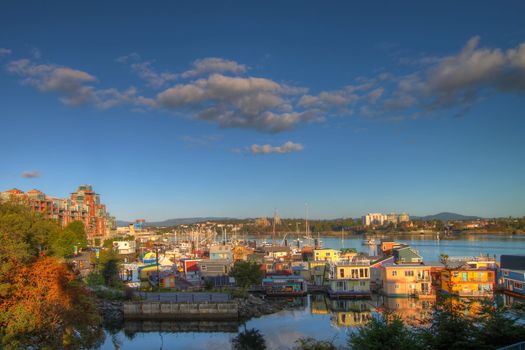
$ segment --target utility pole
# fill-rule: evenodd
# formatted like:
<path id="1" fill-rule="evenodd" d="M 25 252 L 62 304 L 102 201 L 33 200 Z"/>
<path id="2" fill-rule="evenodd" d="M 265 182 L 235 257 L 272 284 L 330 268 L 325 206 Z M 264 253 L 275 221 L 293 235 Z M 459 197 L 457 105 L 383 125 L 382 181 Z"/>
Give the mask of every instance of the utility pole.
<path id="1" fill-rule="evenodd" d="M 157 291 L 161 290 L 160 289 L 160 278 L 159 261 L 159 257 L 158 252 L 159 252 L 158 248 L 158 244 L 156 242 L 155 244 L 156 262 L 157 281 Z"/>

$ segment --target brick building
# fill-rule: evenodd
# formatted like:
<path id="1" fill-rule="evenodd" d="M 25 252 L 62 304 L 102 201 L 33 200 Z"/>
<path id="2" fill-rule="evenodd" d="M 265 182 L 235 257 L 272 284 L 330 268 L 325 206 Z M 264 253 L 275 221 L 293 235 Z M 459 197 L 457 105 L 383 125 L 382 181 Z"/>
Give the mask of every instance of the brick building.
<path id="1" fill-rule="evenodd" d="M 71 193 L 70 198 L 59 198 L 48 196 L 35 188 L 26 193 L 18 189 L 14 188 L 0 193 L 0 199 L 5 200 L 18 200 L 24 203 L 30 207 L 32 211 L 40 213 L 49 218 L 57 221 L 63 227 L 74 221 L 80 221 L 84 223 L 87 235 L 89 241 L 93 241 L 96 237 L 102 240 L 109 237 L 111 230 L 116 228 L 116 219 L 108 214 L 106 210 L 106 206 L 100 202 L 100 195 L 94 192 L 91 185 L 80 185 L 75 192 Z"/>

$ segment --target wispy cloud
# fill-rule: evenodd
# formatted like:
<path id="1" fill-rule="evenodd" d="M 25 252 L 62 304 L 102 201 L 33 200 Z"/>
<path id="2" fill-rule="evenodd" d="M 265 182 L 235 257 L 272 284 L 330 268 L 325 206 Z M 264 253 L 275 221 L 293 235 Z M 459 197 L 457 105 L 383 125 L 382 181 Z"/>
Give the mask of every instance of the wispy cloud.
<path id="1" fill-rule="evenodd" d="M 124 56 L 118 57 L 115 61 L 119 63 L 129 65 L 131 69 L 137 76 L 145 81 L 149 87 L 157 89 L 164 87 L 170 82 L 178 79 L 178 75 L 171 72 L 158 72 L 153 66 L 155 60 L 142 60 L 141 56 L 137 53 L 132 53 Z"/>
<path id="2" fill-rule="evenodd" d="M 226 73 L 226 72 L 238 74 L 246 72 L 248 68 L 246 65 L 238 63 L 232 60 L 227 60 L 222 58 L 214 57 L 207 57 L 209 58 L 198 59 L 193 62 L 193 68 L 189 70 L 182 73 L 181 76 L 183 78 L 191 78 L 214 73 Z"/>
<path id="3" fill-rule="evenodd" d="M 499 48 L 492 49 L 479 47 L 480 37 L 473 37 L 466 44 L 459 53 L 441 58 L 423 72 L 418 72 L 399 78 L 397 87 L 393 92 L 390 97 L 384 100 L 384 105 L 387 110 L 400 110 L 410 108 L 418 108 L 422 114 L 442 109 L 455 108 L 465 111 L 482 97 L 493 92 L 504 92 L 525 93 L 525 43 L 505 51 Z"/>
<path id="4" fill-rule="evenodd" d="M 0 57 L 3 57 L 8 56 L 12 54 L 12 50 L 7 48 L 0 48 Z"/>
<path id="5" fill-rule="evenodd" d="M 350 109 L 358 110 L 361 116 L 383 118 L 390 121 L 412 119 L 430 115 L 435 111 L 451 109 L 454 116 L 466 113 L 473 104 L 496 92 L 525 93 L 525 43 L 509 49 L 480 47 L 480 38 L 476 36 L 470 39 L 460 51 L 454 54 L 442 57 L 436 56 L 419 56 L 411 59 L 405 58 L 401 63 L 416 69 L 403 75 L 396 75 L 385 73 L 370 79 L 363 79 L 361 84 L 348 85 L 338 90 L 324 91 L 314 95 L 303 95 L 298 104 L 305 108 L 315 108 L 334 115 L 343 114 Z"/>
<path id="6" fill-rule="evenodd" d="M 179 137 L 180 140 L 190 145 L 190 146 L 203 147 L 209 147 L 223 138 L 222 135 L 207 135 L 197 136 L 183 135 Z"/>
<path id="7" fill-rule="evenodd" d="M 41 173 L 38 171 L 34 171 L 34 170 L 32 171 L 24 171 L 20 176 L 23 178 L 37 178 L 41 177 Z"/>
<path id="8" fill-rule="evenodd" d="M 272 146 L 268 144 L 260 145 L 254 144 L 249 147 L 249 152 L 253 154 L 282 154 L 294 152 L 298 152 L 303 151 L 304 147 L 301 143 L 296 143 L 289 141 L 279 146 Z"/>
<path id="9" fill-rule="evenodd" d="M 40 64 L 29 59 L 19 59 L 11 61 L 7 64 L 6 68 L 9 73 L 19 76 L 22 84 L 28 85 L 34 87 L 40 91 L 45 92 L 58 94 L 61 102 L 69 106 L 78 106 L 88 104 L 92 104 L 99 108 L 105 109 L 124 104 L 139 105 L 152 105 L 153 101 L 137 95 L 137 91 L 133 86 L 124 91 L 113 88 L 105 89 L 98 89 L 93 85 L 99 81 L 96 77 L 84 71 L 62 66 L 58 66 L 53 64 Z"/>

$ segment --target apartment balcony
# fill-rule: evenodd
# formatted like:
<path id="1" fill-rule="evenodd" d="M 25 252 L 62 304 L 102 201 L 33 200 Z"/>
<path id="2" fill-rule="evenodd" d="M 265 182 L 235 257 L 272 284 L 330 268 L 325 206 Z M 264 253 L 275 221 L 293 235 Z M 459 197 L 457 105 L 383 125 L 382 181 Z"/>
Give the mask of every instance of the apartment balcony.
<path id="1" fill-rule="evenodd" d="M 431 280 L 430 276 L 415 276 L 415 281 L 420 282 L 430 282 Z"/>
<path id="2" fill-rule="evenodd" d="M 337 262 L 333 264 L 338 267 L 341 266 L 370 266 L 370 261 L 368 260 L 344 260 L 342 259 Z"/>

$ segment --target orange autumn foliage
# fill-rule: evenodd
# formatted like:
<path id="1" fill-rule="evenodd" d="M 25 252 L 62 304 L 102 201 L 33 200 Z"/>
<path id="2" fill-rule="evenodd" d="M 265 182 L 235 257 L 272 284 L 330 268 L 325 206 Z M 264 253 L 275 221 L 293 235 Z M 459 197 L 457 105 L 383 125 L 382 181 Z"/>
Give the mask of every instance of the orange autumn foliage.
<path id="1" fill-rule="evenodd" d="M 48 344 L 53 348 L 67 348 L 69 343 L 74 348 L 77 343 L 86 339 L 74 339 L 79 334 L 87 334 L 88 338 L 100 336 L 99 331 L 95 329 L 100 325 L 100 320 L 88 291 L 77 280 L 75 275 L 67 265 L 52 257 L 41 256 L 31 264 L 15 266 L 15 271 L 10 277 L 11 289 L 0 298 L 0 313 L 6 317 L 0 317 L 0 324 L 7 336 L 19 341 L 40 344 L 44 343 Z"/>

